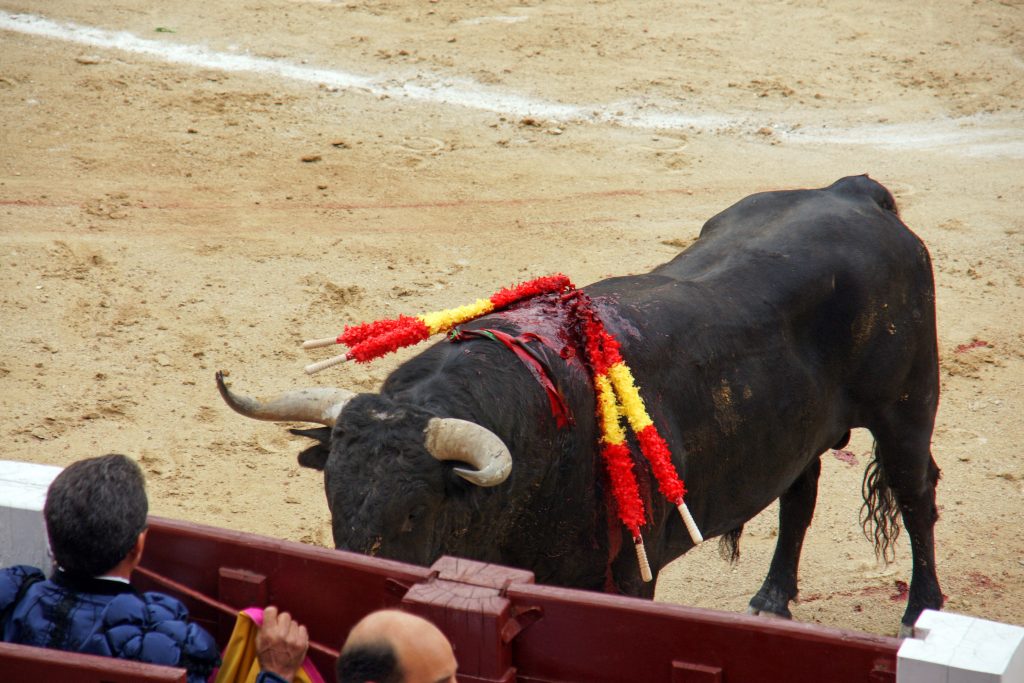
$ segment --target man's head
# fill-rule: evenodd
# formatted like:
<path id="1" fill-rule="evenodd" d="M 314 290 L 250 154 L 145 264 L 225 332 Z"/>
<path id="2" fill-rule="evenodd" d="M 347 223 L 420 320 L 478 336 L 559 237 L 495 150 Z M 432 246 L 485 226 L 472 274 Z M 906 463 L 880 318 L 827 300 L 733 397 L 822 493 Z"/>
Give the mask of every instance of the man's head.
<path id="1" fill-rule="evenodd" d="M 456 661 L 452 648 L 444 634 L 427 620 L 398 610 L 381 610 L 364 617 L 350 632 L 337 663 L 337 683 L 455 683 Z"/>
<path id="2" fill-rule="evenodd" d="M 146 527 L 148 507 L 143 473 L 136 463 L 125 455 L 112 454 L 74 462 L 58 474 L 49 487 L 44 507 L 44 515 L 51 549 L 58 565 L 69 574 L 89 577 L 103 575 L 121 563 L 138 544 L 140 534 Z"/>

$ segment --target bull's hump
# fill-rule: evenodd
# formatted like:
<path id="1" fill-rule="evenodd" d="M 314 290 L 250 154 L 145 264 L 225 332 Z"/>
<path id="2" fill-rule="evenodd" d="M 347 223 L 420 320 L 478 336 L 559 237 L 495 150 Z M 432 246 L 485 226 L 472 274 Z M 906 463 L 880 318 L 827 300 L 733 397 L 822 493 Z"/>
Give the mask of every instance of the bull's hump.
<path id="1" fill-rule="evenodd" d="M 881 208 L 897 214 L 896 206 L 894 198 L 887 188 L 865 174 L 863 175 L 845 177 L 838 180 L 826 189 L 834 193 L 860 199 L 868 199 Z"/>

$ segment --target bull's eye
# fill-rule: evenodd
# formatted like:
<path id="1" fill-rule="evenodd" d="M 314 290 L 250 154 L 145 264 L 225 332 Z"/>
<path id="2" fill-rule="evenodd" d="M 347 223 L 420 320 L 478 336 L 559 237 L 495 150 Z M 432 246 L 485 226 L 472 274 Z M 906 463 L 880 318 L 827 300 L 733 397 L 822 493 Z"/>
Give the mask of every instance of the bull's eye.
<path id="1" fill-rule="evenodd" d="M 418 505 L 411 509 L 401 527 L 401 533 L 407 533 L 412 532 L 418 522 L 425 512 L 425 507 L 422 505 Z"/>

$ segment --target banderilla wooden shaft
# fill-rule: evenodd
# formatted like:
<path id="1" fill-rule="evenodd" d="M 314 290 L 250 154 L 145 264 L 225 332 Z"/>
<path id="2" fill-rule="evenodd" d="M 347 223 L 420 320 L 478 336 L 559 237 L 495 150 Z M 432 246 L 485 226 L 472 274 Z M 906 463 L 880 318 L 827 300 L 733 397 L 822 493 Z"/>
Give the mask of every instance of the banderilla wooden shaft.
<path id="1" fill-rule="evenodd" d="M 692 540 L 696 544 L 702 543 L 704 539 L 684 501 L 680 502 L 677 507 Z"/>
<path id="2" fill-rule="evenodd" d="M 642 579 L 645 582 L 650 582 L 653 577 L 649 562 L 642 538 L 638 537 L 634 542 L 634 546 L 636 552 Z"/>
<path id="3" fill-rule="evenodd" d="M 304 369 L 307 374 L 313 374 L 329 367 L 346 362 L 350 359 L 347 354 L 343 354 L 307 365 Z"/>
<path id="4" fill-rule="evenodd" d="M 304 349 L 308 349 L 319 348 L 334 345 L 338 343 L 337 337 L 331 337 L 329 338 L 324 338 L 308 340 L 303 342 L 302 347 Z"/>

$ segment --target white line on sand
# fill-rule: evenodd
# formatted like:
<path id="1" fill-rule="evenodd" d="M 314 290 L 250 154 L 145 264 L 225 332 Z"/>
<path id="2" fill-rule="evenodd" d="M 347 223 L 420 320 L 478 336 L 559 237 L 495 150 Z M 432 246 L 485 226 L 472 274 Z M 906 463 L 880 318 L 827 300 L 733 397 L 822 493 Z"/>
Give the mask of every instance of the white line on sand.
<path id="1" fill-rule="evenodd" d="M 114 32 L 67 22 L 58 22 L 30 14 L 16 14 L 0 11 L 0 29 L 105 49 L 114 49 L 143 55 L 172 63 L 215 70 L 269 74 L 280 78 L 323 85 L 334 90 L 359 90 L 376 96 L 465 107 L 516 117 L 533 117 L 553 122 L 613 123 L 627 127 L 656 130 L 733 130 L 745 135 L 769 125 L 781 138 L 796 143 L 862 145 L 894 149 L 927 149 L 971 156 L 1024 158 L 1024 126 L 1018 117 L 977 116 L 910 123 L 865 125 L 843 128 L 830 125 L 796 127 L 764 121 L 763 115 L 752 111 L 740 116 L 696 114 L 636 101 L 587 106 L 551 102 L 497 90 L 467 79 L 447 78 L 425 72 L 404 81 L 391 76 L 370 76 L 291 63 L 287 61 L 214 51 L 200 46 L 178 44 L 142 38 L 126 32 Z"/>

